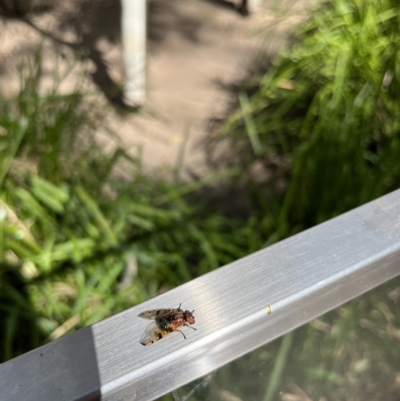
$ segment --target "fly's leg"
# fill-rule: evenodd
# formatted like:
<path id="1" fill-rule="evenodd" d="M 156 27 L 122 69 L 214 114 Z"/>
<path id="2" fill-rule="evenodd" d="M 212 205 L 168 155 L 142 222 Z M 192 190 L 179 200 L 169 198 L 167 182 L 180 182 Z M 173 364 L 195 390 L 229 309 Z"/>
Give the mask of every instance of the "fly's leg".
<path id="1" fill-rule="evenodd" d="M 197 329 L 187 324 L 185 324 L 183 325 L 197 331 Z"/>
<path id="2" fill-rule="evenodd" d="M 179 332 L 183 335 L 184 339 L 186 339 L 186 337 L 184 333 L 180 330 L 174 330 Z"/>

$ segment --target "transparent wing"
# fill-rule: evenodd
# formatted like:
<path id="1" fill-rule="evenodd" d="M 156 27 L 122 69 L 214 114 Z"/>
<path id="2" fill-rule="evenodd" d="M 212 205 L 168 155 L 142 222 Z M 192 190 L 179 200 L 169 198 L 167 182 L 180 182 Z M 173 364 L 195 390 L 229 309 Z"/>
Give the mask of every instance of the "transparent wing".
<path id="1" fill-rule="evenodd" d="M 147 319 L 154 320 L 162 317 L 169 314 L 174 311 L 177 311 L 177 309 L 158 309 L 156 310 L 151 310 L 145 311 L 139 314 L 138 316 L 142 318 Z"/>
<path id="2" fill-rule="evenodd" d="M 151 322 L 146 328 L 142 335 L 140 339 L 140 343 L 143 345 L 150 345 L 163 338 L 167 336 L 167 335 L 171 333 L 158 327 L 155 322 Z"/>

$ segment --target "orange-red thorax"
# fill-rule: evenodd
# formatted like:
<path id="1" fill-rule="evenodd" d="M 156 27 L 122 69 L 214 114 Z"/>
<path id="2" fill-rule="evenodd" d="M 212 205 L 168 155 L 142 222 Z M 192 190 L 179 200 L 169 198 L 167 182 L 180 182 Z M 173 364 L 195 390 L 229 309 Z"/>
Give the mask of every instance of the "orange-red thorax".
<path id="1" fill-rule="evenodd" d="M 178 329 L 180 327 L 186 325 L 184 324 L 189 324 L 191 325 L 195 323 L 195 319 L 193 315 L 193 311 L 191 312 L 187 310 L 185 311 L 179 311 L 175 313 L 172 313 L 168 316 L 161 318 L 158 322 L 159 327 L 160 327 L 174 331 Z"/>

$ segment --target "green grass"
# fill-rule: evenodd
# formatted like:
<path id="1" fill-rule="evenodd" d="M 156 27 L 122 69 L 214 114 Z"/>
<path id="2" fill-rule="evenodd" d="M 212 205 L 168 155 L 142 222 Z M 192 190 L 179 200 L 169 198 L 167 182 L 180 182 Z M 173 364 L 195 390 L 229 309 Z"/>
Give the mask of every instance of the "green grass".
<path id="1" fill-rule="evenodd" d="M 0 362 L 9 359 L 71 331 L 95 322 L 238 258 L 259 248 L 262 242 L 254 236 L 249 240 L 242 222 L 225 217 L 211 210 L 196 192 L 206 185 L 237 174 L 237 170 L 233 169 L 211 175 L 191 184 L 173 184 L 166 180 L 146 176 L 142 171 L 140 156 L 128 155 L 117 142 L 112 153 L 106 154 L 95 142 L 93 133 L 103 126 L 106 109 L 95 99 L 76 92 L 60 95 L 57 85 L 44 94 L 41 88 L 41 57 L 39 51 L 34 61 L 24 69 L 21 93 L 15 98 L 2 101 L 0 107 L 0 325 L 6 329 L 0 332 Z M 63 80 L 56 75 L 53 82 L 59 83 Z"/>
<path id="2" fill-rule="evenodd" d="M 248 182 L 254 193 L 257 204 L 270 224 L 271 230 L 268 234 L 280 239 L 326 220 L 398 188 L 400 181 L 400 139 L 399 132 L 400 103 L 399 99 L 400 79 L 400 62 L 398 49 L 400 16 L 398 3 L 393 0 L 334 0 L 314 11 L 309 19 L 298 27 L 290 46 L 274 60 L 271 67 L 259 80 L 255 93 L 247 99 L 246 93 L 240 94 L 240 108 L 228 117 L 220 132 L 219 140 L 230 143 L 235 162 L 239 162 L 249 178 Z M 257 174 L 252 173 L 257 166 Z"/>

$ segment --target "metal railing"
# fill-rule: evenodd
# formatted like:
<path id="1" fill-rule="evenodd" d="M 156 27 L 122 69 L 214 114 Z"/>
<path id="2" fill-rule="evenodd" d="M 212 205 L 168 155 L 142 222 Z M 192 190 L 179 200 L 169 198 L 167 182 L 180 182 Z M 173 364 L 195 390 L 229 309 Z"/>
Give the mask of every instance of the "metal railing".
<path id="1" fill-rule="evenodd" d="M 112 317 L 0 365 L 0 400 L 107 400 L 152 400 L 202 376 L 388 280 L 400 274 L 400 190 L 388 195 L 320 225 L 223 267 Z M 143 346 L 138 342 L 147 322 L 137 316 L 143 310 L 160 308 L 177 307 L 180 302 L 185 309 L 195 309 L 197 331 L 186 330 L 186 340 L 176 332 L 148 347 Z"/>

